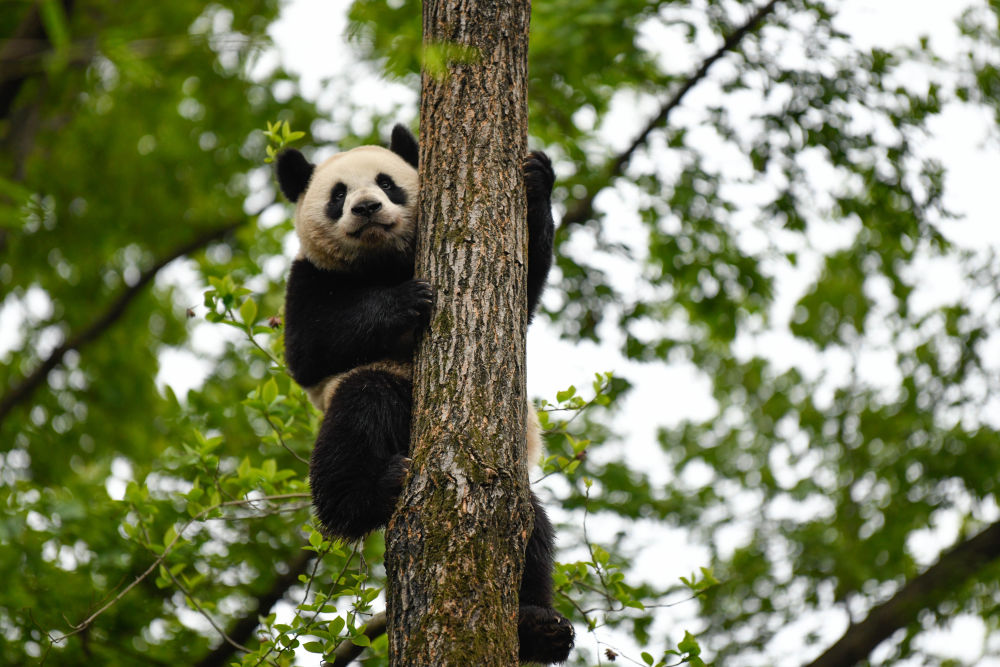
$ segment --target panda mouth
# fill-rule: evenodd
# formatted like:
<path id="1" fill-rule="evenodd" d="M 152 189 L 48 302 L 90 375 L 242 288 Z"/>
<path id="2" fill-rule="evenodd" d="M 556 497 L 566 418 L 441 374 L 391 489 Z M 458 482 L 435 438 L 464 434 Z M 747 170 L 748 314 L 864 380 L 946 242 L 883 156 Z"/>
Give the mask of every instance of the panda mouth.
<path id="1" fill-rule="evenodd" d="M 383 222 L 369 221 L 362 224 L 348 234 L 352 237 L 359 239 L 371 238 L 378 239 L 389 235 L 395 226 L 395 222 Z"/>

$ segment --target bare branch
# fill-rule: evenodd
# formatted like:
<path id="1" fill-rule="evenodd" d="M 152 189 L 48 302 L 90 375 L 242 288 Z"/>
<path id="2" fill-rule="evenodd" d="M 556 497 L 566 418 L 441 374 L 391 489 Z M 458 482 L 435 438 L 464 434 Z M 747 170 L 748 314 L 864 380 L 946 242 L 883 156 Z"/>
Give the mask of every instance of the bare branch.
<path id="1" fill-rule="evenodd" d="M 249 653 L 250 649 L 244 646 L 228 634 L 224 629 L 220 627 L 212 616 L 201 606 L 197 600 L 172 572 L 168 571 L 168 575 L 175 585 L 195 608 L 220 635 L 226 644 L 232 648 L 243 653 Z"/>
<path id="2" fill-rule="evenodd" d="M 743 39 L 758 28 L 767 16 L 772 13 L 781 0 L 771 0 L 756 11 L 749 19 L 726 38 L 721 46 L 704 60 L 699 66 L 661 107 L 657 115 L 653 117 L 631 143 L 628 148 L 609 162 L 605 170 L 609 180 L 622 174 L 638 148 L 645 144 L 653 130 L 665 124 L 673 110 L 678 107 L 689 92 L 699 83 L 706 78 L 711 67 L 724 56 L 736 49 Z M 560 225 L 565 228 L 571 225 L 584 223 L 593 216 L 593 202 L 597 192 L 590 192 L 582 199 L 576 201 L 567 211 Z"/>
<path id="3" fill-rule="evenodd" d="M 32 372 L 19 383 L 10 388 L 0 401 L 0 424 L 15 406 L 30 399 L 35 390 L 45 382 L 50 372 L 60 365 L 68 352 L 79 349 L 97 338 L 114 324 L 125 312 L 128 306 L 156 276 L 160 271 L 174 260 L 203 248 L 214 241 L 220 240 L 245 222 L 241 220 L 206 232 L 179 247 L 159 260 L 143 272 L 135 283 L 123 291 L 95 321 L 60 345 Z"/>
<path id="4" fill-rule="evenodd" d="M 948 598 L 955 590 L 977 574 L 980 569 L 1000 558 L 1000 522 L 995 522 L 980 533 L 945 552 L 934 565 L 902 587 L 892 598 L 871 610 L 866 619 L 849 627 L 840 639 L 807 667 L 847 667 L 863 661 L 876 646 L 899 629 L 915 622 L 920 611 L 932 608 Z"/>

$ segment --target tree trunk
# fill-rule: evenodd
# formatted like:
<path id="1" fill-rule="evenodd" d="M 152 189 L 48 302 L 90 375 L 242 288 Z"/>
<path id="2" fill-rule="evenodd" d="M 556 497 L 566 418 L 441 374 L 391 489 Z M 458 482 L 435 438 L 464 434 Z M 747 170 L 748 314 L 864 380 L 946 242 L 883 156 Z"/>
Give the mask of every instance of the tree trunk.
<path id="1" fill-rule="evenodd" d="M 422 73 L 419 216 L 416 275 L 430 281 L 436 292 L 430 327 L 419 345 L 414 369 L 411 473 L 397 511 L 387 531 L 387 608 L 391 665 L 517 665 L 518 590 L 531 518 L 524 453 L 525 442 L 526 208 L 521 162 L 526 152 L 526 86 L 529 3 L 525 0 L 502 0 L 478 3 L 458 0 L 425 0 L 423 7 L 423 41 L 438 53 L 462 54 L 439 72 Z"/>

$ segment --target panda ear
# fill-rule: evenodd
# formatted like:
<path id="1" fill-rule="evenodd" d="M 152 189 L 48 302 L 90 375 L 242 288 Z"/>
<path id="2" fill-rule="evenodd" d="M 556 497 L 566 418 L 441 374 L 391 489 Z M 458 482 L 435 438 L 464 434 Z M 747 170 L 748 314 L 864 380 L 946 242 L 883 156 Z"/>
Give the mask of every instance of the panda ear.
<path id="1" fill-rule="evenodd" d="M 298 150 L 291 148 L 282 151 L 278 154 L 276 164 L 276 174 L 280 189 L 286 198 L 291 202 L 295 203 L 306 189 L 313 173 L 315 167 Z"/>
<path id="2" fill-rule="evenodd" d="M 415 168 L 418 168 L 419 149 L 417 140 L 407 127 L 401 124 L 396 124 L 393 129 L 391 136 L 390 149 Z"/>

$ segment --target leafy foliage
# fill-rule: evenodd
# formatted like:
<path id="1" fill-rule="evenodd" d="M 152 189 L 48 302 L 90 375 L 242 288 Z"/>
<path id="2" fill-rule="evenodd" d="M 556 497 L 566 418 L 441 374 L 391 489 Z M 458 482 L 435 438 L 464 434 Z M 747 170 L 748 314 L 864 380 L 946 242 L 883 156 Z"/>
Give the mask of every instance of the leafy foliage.
<path id="1" fill-rule="evenodd" d="M 563 508 L 557 581 L 561 610 L 579 624 L 574 664 L 801 664 L 834 642 L 840 629 L 901 592 L 952 543 L 961 544 L 997 518 L 999 266 L 994 247 L 963 237 L 964 205 L 953 196 L 955 165 L 928 146 L 964 113 L 1000 122 L 997 2 L 977 0 L 960 16 L 953 53 L 936 52 L 933 38 L 870 48 L 845 33 L 832 2 L 780 0 L 704 73 L 698 66 L 765 4 L 730 0 L 553 0 L 534 4 L 529 95 L 532 138 L 556 158 L 562 225 L 547 315 L 563 338 L 617 347 L 622 365 L 583 388 L 570 387 L 539 406 L 549 442 L 540 482 Z M 266 162 L 275 150 L 310 133 L 309 145 L 334 136 L 345 147 L 376 139 L 386 108 L 339 97 L 336 121 L 322 123 L 294 77 L 264 58 L 276 0 L 140 3 L 13 2 L 0 16 L 0 493 L 0 570 L 7 575 L 0 614 L 0 663 L 279 665 L 331 656 L 345 642 L 364 647 L 367 664 L 385 664 L 385 638 L 371 631 L 383 578 L 381 537 L 350 546 L 327 541 L 311 524 L 305 473 L 318 415 L 284 371 L 281 355 L 281 295 L 290 223 L 278 220 Z M 923 602 L 871 661 L 942 663 L 955 655 L 927 641 L 928 631 L 961 617 L 979 619 L 988 646 L 996 642 L 998 567 L 992 562 Z M 348 31 L 359 54 L 389 78 L 415 90 L 421 58 L 473 57 L 460 49 L 423 49 L 417 2 L 354 1 Z M 635 395 L 662 391 L 628 376 L 638 366 L 693 369 L 710 387 L 711 416 L 663 423 L 651 448 L 631 437 Z M 702 555 L 696 574 L 676 565 L 664 536 L 679 534 Z M 182 397 L 155 378 L 191 368 Z"/>

